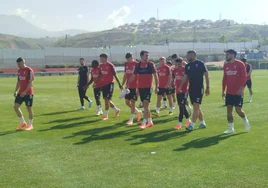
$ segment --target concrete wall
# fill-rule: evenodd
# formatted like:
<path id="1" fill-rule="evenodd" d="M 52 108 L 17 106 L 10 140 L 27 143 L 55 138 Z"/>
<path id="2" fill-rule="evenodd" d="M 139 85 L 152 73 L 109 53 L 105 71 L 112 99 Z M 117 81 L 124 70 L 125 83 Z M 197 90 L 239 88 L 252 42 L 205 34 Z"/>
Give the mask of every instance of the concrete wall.
<path id="1" fill-rule="evenodd" d="M 103 53 L 107 53 L 111 61 L 115 61 L 120 62 L 125 61 L 125 54 L 128 52 L 132 52 L 135 58 L 139 59 L 139 54 L 141 50 L 146 50 L 150 52 L 150 58 L 158 58 L 162 56 L 166 57 L 175 53 L 184 56 L 188 50 L 195 49 L 198 54 L 207 55 L 219 54 L 223 54 L 226 49 L 232 48 L 238 51 L 240 51 L 246 48 L 253 49 L 258 47 L 258 41 L 251 41 L 253 42 L 229 43 L 171 43 L 168 45 L 148 45 L 126 46 L 113 46 L 109 49 L 97 48 L 46 48 L 43 50 L 35 50 L 13 49 L 0 49 L 0 68 L 12 68 L 16 67 L 16 59 L 19 57 L 24 57 L 26 60 L 28 65 L 34 67 L 45 67 L 45 65 L 71 65 L 78 64 L 79 57 L 84 57 L 87 63 L 88 63 L 95 59 L 99 60 L 99 54 Z"/>

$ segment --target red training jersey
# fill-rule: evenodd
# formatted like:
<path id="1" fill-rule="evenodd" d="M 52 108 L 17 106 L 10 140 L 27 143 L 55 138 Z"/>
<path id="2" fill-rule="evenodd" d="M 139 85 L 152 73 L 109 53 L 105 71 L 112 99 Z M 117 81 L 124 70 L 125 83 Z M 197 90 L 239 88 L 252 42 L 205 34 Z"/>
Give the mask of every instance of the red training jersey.
<path id="1" fill-rule="evenodd" d="M 227 86 L 227 89 L 226 94 L 235 95 L 236 95 L 237 92 L 241 87 L 245 88 L 244 87 L 246 83 L 246 69 L 244 63 L 238 60 L 236 60 L 232 63 L 228 62 L 224 64 L 224 68 L 223 69 L 224 73 L 222 83 L 222 88 L 224 92 Z"/>
<path id="2" fill-rule="evenodd" d="M 156 69 L 154 63 L 152 62 L 140 62 L 136 65 L 134 73 L 136 75 L 138 75 L 138 88 L 151 88 L 152 86 L 152 80 L 153 74 L 157 73 L 156 72 Z"/>
<path id="3" fill-rule="evenodd" d="M 132 76 L 135 70 L 136 66 L 139 63 L 136 61 L 132 61 L 134 62 L 126 62 L 125 65 L 125 71 L 126 81 L 126 85 L 128 85 L 130 77 Z M 137 88 L 138 84 L 138 75 L 135 75 L 135 79 L 129 84 L 129 88 L 133 89 Z"/>
<path id="4" fill-rule="evenodd" d="M 101 71 L 99 67 L 95 67 L 97 68 L 92 68 L 91 71 L 91 76 L 95 85 L 94 89 L 95 88 L 97 88 L 101 87 L 101 80 L 100 82 L 101 78 L 99 80 L 96 84 L 96 80 L 99 75 L 100 75 Z"/>
<path id="5" fill-rule="evenodd" d="M 25 68 L 21 69 L 18 70 L 18 76 L 19 86 L 19 90 L 18 94 L 19 94 L 23 93 L 26 89 L 28 85 L 30 80 L 34 80 L 34 72 L 31 68 L 26 66 Z M 34 93 L 33 86 L 31 86 L 27 92 L 26 95 L 33 95 Z"/>
<path id="6" fill-rule="evenodd" d="M 247 80 L 251 80 L 251 77 L 252 65 L 247 63 L 244 65 L 246 66 Z"/>
<path id="7" fill-rule="evenodd" d="M 176 93 L 178 94 L 183 93 L 188 93 L 188 80 L 186 80 L 186 81 L 182 87 L 181 91 L 179 91 L 179 87 L 181 83 L 184 76 L 185 68 L 186 67 L 182 67 L 180 68 L 174 68 L 173 73 L 172 71 L 172 76 L 175 82 Z"/>
<path id="8" fill-rule="evenodd" d="M 168 82 L 171 75 L 171 68 L 165 64 L 166 65 L 159 66 L 157 69 L 158 76 L 159 80 L 159 88 L 168 88 L 166 87 L 170 84 Z"/>
<path id="9" fill-rule="evenodd" d="M 99 81 L 101 86 L 104 86 L 110 84 L 114 82 L 114 76 L 116 73 L 114 65 L 110 62 L 108 62 L 100 64 L 99 69 L 100 67 L 101 73 L 101 77 Z"/>

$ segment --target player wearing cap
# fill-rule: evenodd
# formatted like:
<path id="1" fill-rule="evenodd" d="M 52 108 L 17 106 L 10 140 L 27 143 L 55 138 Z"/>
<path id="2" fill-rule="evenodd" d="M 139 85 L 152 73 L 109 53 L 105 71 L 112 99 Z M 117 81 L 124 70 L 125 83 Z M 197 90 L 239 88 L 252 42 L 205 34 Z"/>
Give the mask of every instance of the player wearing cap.
<path id="1" fill-rule="evenodd" d="M 158 89 L 158 77 L 156 71 L 156 69 L 154 63 L 149 61 L 149 52 L 145 51 L 141 51 L 140 54 L 141 60 L 137 65 L 135 69 L 134 73 L 131 77 L 129 83 L 130 83 L 135 80 L 135 75 L 138 75 L 138 89 L 140 98 L 143 103 L 144 111 L 144 118 L 140 126 L 139 126 L 141 129 L 145 129 L 149 127 L 153 126 L 153 122 L 151 116 L 149 105 L 151 97 L 152 89 L 153 78 L 154 76 L 155 84 L 155 93 L 157 93 Z"/>
<path id="2" fill-rule="evenodd" d="M 20 120 L 20 123 L 16 130 L 20 130 L 24 128 L 25 127 L 24 131 L 28 131 L 33 129 L 33 110 L 32 110 L 34 91 L 33 86 L 34 76 L 34 72 L 30 67 L 26 66 L 25 61 L 24 59 L 20 57 L 16 61 L 19 68 L 18 73 L 18 80 L 15 88 L 14 97 L 15 97 L 14 108 L 15 111 Z M 24 102 L 27 108 L 29 116 L 29 123 L 27 124 L 23 116 L 23 114 L 20 108 L 20 107 L 23 102 Z"/>
<path id="3" fill-rule="evenodd" d="M 89 68 L 85 64 L 84 58 L 79 58 L 80 66 L 78 70 L 78 77 L 77 86 L 80 100 L 81 106 L 78 110 L 83 110 L 85 109 L 84 102 L 84 98 L 87 102 L 88 100 L 88 107 L 91 107 L 93 101 L 86 96 L 87 87 L 85 87 L 89 81 Z"/>
<path id="4" fill-rule="evenodd" d="M 227 119 L 229 124 L 229 128 L 223 133 L 228 134 L 235 132 L 232 112 L 234 106 L 238 115 L 242 118 L 244 122 L 245 130 L 248 131 L 250 130 L 250 125 L 248 120 L 243 110 L 242 111 L 243 101 L 243 96 L 244 88 L 246 81 L 246 69 L 244 63 L 236 59 L 235 60 L 237 53 L 235 50 L 231 49 L 226 51 L 226 59 L 227 63 L 225 64 L 224 65 L 223 71 L 224 71 L 222 82 L 222 97 L 225 98 L 225 102 L 227 107 Z"/>
<path id="5" fill-rule="evenodd" d="M 209 81 L 209 76 L 207 68 L 203 62 L 199 60 L 197 60 L 197 55 L 195 51 L 193 50 L 187 52 L 187 57 L 188 63 L 185 67 L 185 74 L 183 79 L 179 87 L 179 90 L 181 90 L 183 86 L 187 79 L 189 80 L 189 94 L 192 105 L 193 103 L 193 108 L 192 123 L 186 128 L 189 132 L 190 131 L 194 130 L 194 128 L 197 118 L 199 118 L 200 122 L 199 129 L 206 128 L 206 125 L 200 106 L 202 104 L 202 100 L 204 92 L 204 89 L 203 78 L 205 74 L 206 86 L 205 93 L 207 96 L 210 94 Z"/>
<path id="6" fill-rule="evenodd" d="M 157 96 L 156 113 L 157 115 L 160 113 L 161 101 L 164 95 L 166 95 L 168 99 L 170 108 L 169 113 L 170 115 L 173 114 L 173 104 L 171 95 L 170 91 L 172 78 L 172 75 L 170 67 L 166 64 L 166 59 L 165 57 L 161 57 L 159 60 L 159 68 L 158 66 L 157 71 L 159 82 L 159 86 Z"/>
<path id="7" fill-rule="evenodd" d="M 175 67 L 173 71 L 172 75 L 175 85 L 177 97 L 178 104 L 179 108 L 179 111 L 178 124 L 173 128 L 178 130 L 182 128 L 182 123 L 183 117 L 184 115 L 187 120 L 185 125 L 186 127 L 188 126 L 192 123 L 189 117 L 189 114 L 186 108 L 186 103 L 188 96 L 188 80 L 186 80 L 180 91 L 179 88 L 179 87 L 184 76 L 185 68 L 183 65 L 183 60 L 180 58 L 179 58 L 175 60 Z"/>
<path id="8" fill-rule="evenodd" d="M 101 73 L 101 71 L 99 67 L 99 62 L 97 60 L 93 60 L 91 64 L 92 69 L 91 70 L 91 80 L 88 82 L 87 87 L 92 83 L 94 83 L 93 86 L 93 90 L 96 103 L 97 109 L 96 115 L 98 116 L 103 114 L 100 98 L 101 94 L 101 82 L 96 82 L 98 77 Z"/>
<path id="9" fill-rule="evenodd" d="M 119 115 L 120 111 L 120 109 L 116 107 L 114 103 L 112 102 L 112 98 L 114 87 L 114 78 L 115 78 L 121 90 L 123 89 L 119 80 L 116 73 L 114 65 L 110 62 L 108 60 L 108 55 L 106 54 L 101 54 L 100 57 L 100 61 L 101 63 L 99 67 L 100 67 L 100 71 L 101 71 L 99 76 L 97 79 L 96 83 L 100 84 L 102 93 L 105 103 L 105 110 L 104 115 L 102 119 L 105 120 L 109 119 L 108 118 L 109 107 L 110 107 L 114 110 L 115 114 L 115 118 L 116 117 Z"/>
<path id="10" fill-rule="evenodd" d="M 176 62 L 176 60 L 179 59 L 177 58 L 182 59 L 182 65 L 184 68 L 187 64 L 187 62 L 183 60 L 184 59 L 180 57 L 176 54 L 173 54 L 171 57 L 172 62 L 171 65 L 172 65 L 173 62 L 174 66 Z M 192 112 L 192 107 L 187 99 L 186 104 L 186 108 L 189 114 L 190 116 Z M 172 95 L 174 102 L 174 104 L 176 104 L 175 93 L 175 87 L 172 91 Z"/>
<path id="11" fill-rule="evenodd" d="M 136 112 L 137 116 L 137 121 L 139 122 L 141 118 L 142 112 L 136 108 L 135 104 L 137 100 L 137 91 L 138 81 L 138 77 L 136 74 L 134 80 L 130 83 L 129 84 L 129 80 L 132 75 L 133 74 L 137 64 L 139 63 L 133 59 L 133 55 L 131 53 L 127 53 L 125 57 L 126 59 L 125 68 L 124 72 L 125 72 L 123 79 L 122 86 L 123 88 L 126 83 L 126 89 L 129 89 L 129 95 L 128 93 L 125 97 L 125 101 L 126 105 L 130 108 L 131 111 L 130 118 L 126 123 L 126 125 L 132 125 L 133 123 L 134 115 Z"/>
<path id="12" fill-rule="evenodd" d="M 246 81 L 247 79 L 245 86 L 247 86 L 249 91 L 249 95 L 250 94 L 248 102 L 252 102 L 252 97 L 253 93 L 252 88 L 252 81 L 251 77 L 252 69 L 252 65 L 247 63 L 247 59 L 246 58 L 242 58 L 241 61 L 244 62 L 246 69 L 247 74 L 247 78 Z"/>

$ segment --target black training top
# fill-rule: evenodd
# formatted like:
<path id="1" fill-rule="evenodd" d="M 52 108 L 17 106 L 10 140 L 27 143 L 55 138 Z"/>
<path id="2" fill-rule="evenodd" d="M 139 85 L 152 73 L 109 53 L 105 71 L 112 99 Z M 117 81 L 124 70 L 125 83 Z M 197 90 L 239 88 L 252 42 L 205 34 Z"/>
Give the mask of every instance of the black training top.
<path id="1" fill-rule="evenodd" d="M 79 87 L 82 87 L 86 85 L 87 83 L 87 73 L 89 72 L 89 68 L 86 66 L 81 66 L 81 68 L 80 66 L 78 70 L 79 76 Z"/>
<path id="2" fill-rule="evenodd" d="M 203 89 L 204 87 L 203 83 L 203 79 L 204 73 L 208 71 L 206 66 L 205 66 L 204 62 L 197 60 L 196 61 L 188 63 L 185 67 L 185 73 L 188 77 L 189 81 L 189 90 Z"/>

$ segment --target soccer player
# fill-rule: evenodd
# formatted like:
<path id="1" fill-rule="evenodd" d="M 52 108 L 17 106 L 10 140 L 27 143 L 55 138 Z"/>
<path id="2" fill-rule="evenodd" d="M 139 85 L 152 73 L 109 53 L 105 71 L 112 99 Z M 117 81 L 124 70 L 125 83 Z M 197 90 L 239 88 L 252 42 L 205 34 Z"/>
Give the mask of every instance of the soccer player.
<path id="1" fill-rule="evenodd" d="M 112 98 L 114 87 L 114 78 L 115 78 L 118 84 L 120 89 L 122 90 L 123 88 L 121 85 L 116 73 L 114 65 L 110 62 L 108 60 L 108 55 L 103 53 L 103 54 L 100 55 L 100 61 L 101 63 L 99 67 L 100 67 L 101 72 L 99 76 L 96 81 L 96 83 L 101 85 L 102 86 L 101 89 L 105 103 L 105 110 L 104 115 L 102 119 L 105 120 L 109 119 L 108 118 L 109 107 L 110 107 L 114 110 L 115 114 L 115 118 L 116 117 L 119 115 L 120 111 L 120 109 L 116 107 L 114 103 L 112 102 Z"/>
<path id="2" fill-rule="evenodd" d="M 78 110 L 84 110 L 85 108 L 84 103 L 84 99 L 88 101 L 88 107 L 91 107 L 92 103 L 91 99 L 90 99 L 86 96 L 86 92 L 87 88 L 85 87 L 89 81 L 89 68 L 85 64 L 84 58 L 80 58 L 79 60 L 80 62 L 80 66 L 78 70 L 78 79 L 77 84 L 78 90 L 81 106 Z"/>
<path id="3" fill-rule="evenodd" d="M 192 123 L 189 117 L 189 114 L 186 108 L 186 103 L 188 96 L 188 80 L 186 80 L 180 91 L 179 88 L 180 84 L 184 76 L 185 68 L 183 65 L 183 60 L 180 58 L 179 58 L 175 60 L 175 67 L 172 73 L 172 76 L 175 83 L 176 92 L 179 109 L 179 111 L 178 124 L 173 128 L 178 130 L 182 128 L 182 124 L 183 116 L 185 116 L 187 120 L 186 124 L 185 125 L 186 127 L 190 125 Z"/>
<path id="4" fill-rule="evenodd" d="M 101 87 L 100 82 L 97 83 L 96 81 L 101 72 L 100 68 L 99 67 L 99 62 L 97 60 L 93 60 L 91 64 L 92 69 L 91 70 L 91 79 L 87 85 L 87 87 L 92 83 L 94 82 L 93 89 L 94 87 L 94 95 L 97 107 L 97 110 L 96 115 L 98 116 L 103 114 L 100 98 L 101 94 Z"/>
<path id="5" fill-rule="evenodd" d="M 199 60 L 197 60 L 197 56 L 196 51 L 192 50 L 187 52 L 187 57 L 188 63 L 185 67 L 185 74 L 183 79 L 179 87 L 179 90 L 181 90 L 183 85 L 187 80 L 188 78 L 189 82 L 189 94 L 191 102 L 193 105 L 193 109 L 192 122 L 188 127 L 187 125 L 186 130 L 191 131 L 193 131 L 197 118 L 199 118 L 200 122 L 199 129 L 206 128 L 206 124 L 200 107 L 201 106 L 204 90 L 203 78 L 205 74 L 206 84 L 205 94 L 208 96 L 210 94 L 209 81 L 209 76 L 207 68 L 203 62 Z"/>
<path id="6" fill-rule="evenodd" d="M 237 53 L 235 50 L 231 49 L 226 51 L 226 59 L 227 63 L 225 64 L 223 69 L 224 73 L 222 81 L 222 97 L 226 99 L 225 100 L 227 108 L 227 119 L 229 124 L 229 128 L 223 133 L 228 134 L 235 132 L 234 127 L 232 111 L 234 106 L 238 115 L 242 118 L 244 122 L 245 130 L 248 131 L 250 130 L 250 125 L 248 120 L 243 110 L 242 111 L 243 101 L 243 96 L 244 88 L 246 81 L 246 69 L 244 63 L 236 59 L 235 60 Z M 226 95 L 225 93 L 226 90 Z"/>
<path id="7" fill-rule="evenodd" d="M 135 75 L 138 75 L 138 89 L 140 98 L 143 103 L 144 111 L 144 118 L 139 128 L 144 129 L 153 126 L 153 122 L 151 116 L 149 105 L 153 88 L 152 89 L 153 78 L 154 76 L 155 84 L 155 93 L 159 92 L 158 91 L 158 77 L 156 71 L 156 69 L 154 63 L 149 61 L 149 52 L 145 51 L 141 51 L 140 54 L 141 60 L 137 65 L 135 69 L 134 73 L 131 77 L 129 83 L 130 83 L 135 80 Z"/>
<path id="8" fill-rule="evenodd" d="M 247 86 L 249 91 L 249 95 L 250 94 L 248 102 L 252 102 L 252 94 L 253 96 L 252 85 L 251 75 L 252 71 L 252 65 L 247 63 L 247 59 L 246 58 L 242 58 L 241 61 L 244 62 L 244 63 L 246 67 L 247 76 L 246 81 L 247 79 L 245 86 Z"/>
<path id="9" fill-rule="evenodd" d="M 157 96 L 156 113 L 158 116 L 160 112 L 161 102 L 161 101 L 164 95 L 166 95 L 168 99 L 169 103 L 170 111 L 169 109 L 169 114 L 173 114 L 173 105 L 172 98 L 170 92 L 172 77 L 171 71 L 170 67 L 166 64 L 166 59 L 165 57 L 161 57 L 159 60 L 159 68 L 158 66 L 157 71 L 159 82 L 159 86 Z"/>
<path id="10" fill-rule="evenodd" d="M 173 107 L 174 110 L 176 106 L 176 102 L 175 89 L 174 83 L 171 83 L 170 93 L 173 101 L 172 107 Z M 174 66 L 173 66 L 171 61 L 168 61 L 167 64 L 167 66 L 169 66 L 171 70 L 171 74 L 173 72 L 174 68 Z"/>
<path id="11" fill-rule="evenodd" d="M 33 129 L 33 110 L 32 110 L 34 91 L 33 86 L 34 76 L 34 72 L 30 67 L 26 66 L 25 61 L 24 59 L 20 57 L 16 61 L 19 68 L 18 73 L 18 80 L 15 89 L 14 94 L 15 100 L 14 105 L 14 109 L 16 113 L 20 120 L 20 123 L 16 130 L 20 130 L 24 128 L 25 127 L 24 131 L 29 131 Z M 29 123 L 27 124 L 23 116 L 23 114 L 20 108 L 20 107 L 23 102 L 25 103 L 28 111 L 29 117 Z"/>
<path id="12" fill-rule="evenodd" d="M 135 107 L 135 104 L 137 100 L 137 92 L 138 80 L 138 76 L 135 76 L 134 81 L 133 80 L 130 84 L 129 81 L 130 78 L 134 72 L 135 68 L 138 63 L 138 62 L 133 59 L 133 55 L 131 53 L 127 53 L 125 57 L 126 58 L 125 69 L 125 73 L 123 78 L 122 87 L 126 84 L 126 89 L 130 89 L 130 93 L 125 96 L 125 102 L 127 106 L 129 106 L 131 111 L 130 118 L 126 123 L 126 125 L 132 125 L 133 123 L 134 115 L 136 112 L 137 116 L 137 121 L 139 122 L 141 118 L 142 112 Z"/>

